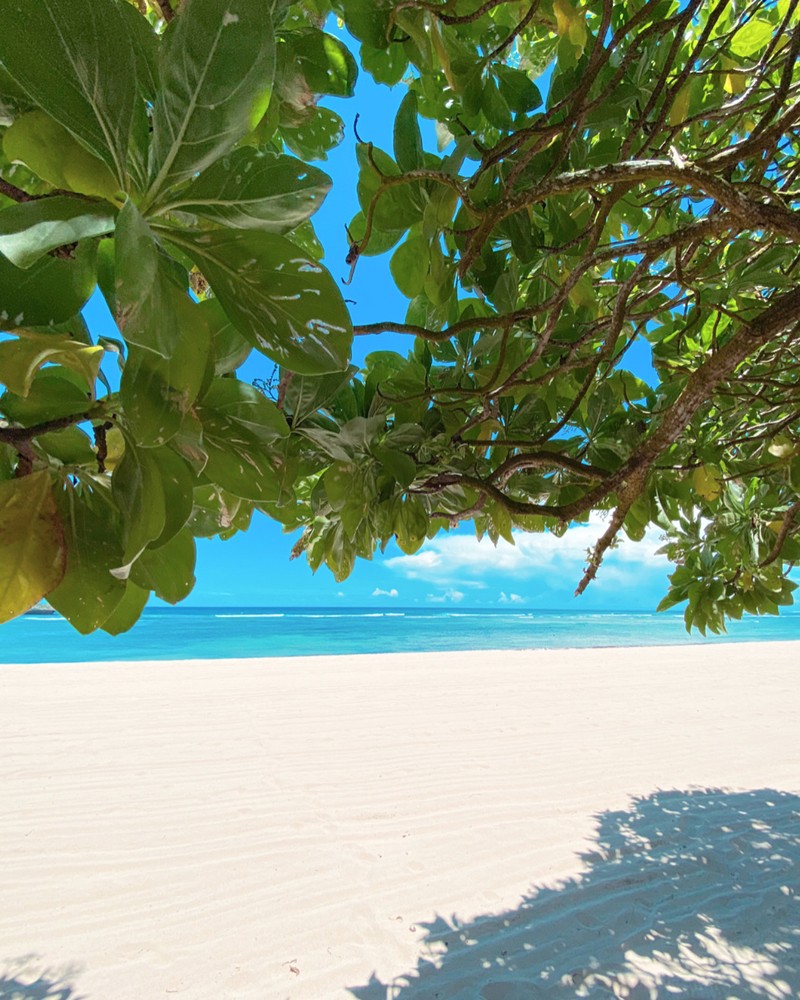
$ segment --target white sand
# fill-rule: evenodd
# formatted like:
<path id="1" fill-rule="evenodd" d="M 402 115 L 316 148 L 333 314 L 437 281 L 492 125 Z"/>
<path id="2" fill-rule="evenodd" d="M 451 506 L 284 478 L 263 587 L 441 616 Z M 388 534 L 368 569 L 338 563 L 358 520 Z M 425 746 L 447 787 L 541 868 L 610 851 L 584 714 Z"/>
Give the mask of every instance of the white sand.
<path id="1" fill-rule="evenodd" d="M 545 997 L 787 997 L 800 995 L 800 642 L 612 650 L 500 652 L 131 664 L 0 666 L 0 999 L 137 1000 L 175 996 L 188 1000 L 530 1000 Z"/>

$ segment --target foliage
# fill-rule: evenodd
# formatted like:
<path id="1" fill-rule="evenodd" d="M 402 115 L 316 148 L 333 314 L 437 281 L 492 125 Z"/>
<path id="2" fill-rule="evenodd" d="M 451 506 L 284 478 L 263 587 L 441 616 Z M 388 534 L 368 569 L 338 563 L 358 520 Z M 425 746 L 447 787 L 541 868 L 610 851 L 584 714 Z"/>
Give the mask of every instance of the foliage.
<path id="1" fill-rule="evenodd" d="M 663 608 L 686 600 L 686 625 L 720 630 L 728 617 L 776 611 L 792 601 L 791 565 L 800 555 L 799 204 L 800 0 L 622 0 L 398 0 L 183 0 L 39 0 L 35 6 L 0 0 L 4 31 L 0 39 L 0 318 L 11 336 L 0 343 L 0 535 L 4 620 L 44 595 L 81 630 L 120 631 L 135 622 L 150 593 L 180 601 L 193 584 L 194 538 L 243 531 L 256 509 L 303 533 L 295 551 L 342 578 L 392 538 L 412 553 L 430 536 L 467 519 L 494 541 L 517 530 L 561 532 L 592 510 L 608 511 L 608 527 L 588 557 L 582 592 L 621 531 L 636 541 L 652 526 L 667 534 L 666 552 L 677 565 Z M 349 259 L 391 251 L 391 273 L 409 303 L 406 317 L 355 328 L 357 334 L 393 331 L 414 338 L 408 355 L 376 350 L 360 373 L 347 366 L 353 329 L 337 285 L 323 267 L 310 220 L 331 182 L 315 165 L 342 136 L 342 121 L 316 97 L 352 95 L 357 69 L 352 53 L 322 26 L 333 12 L 360 44 L 359 64 L 380 83 L 406 86 L 389 152 L 357 135 L 359 214 L 352 220 Z M 97 283 L 117 320 L 119 339 L 94 342 L 78 313 Z M 281 366 L 273 399 L 235 377 L 252 348 Z M 636 352 L 651 357 L 657 376 L 648 384 L 625 367 Z M 418 117 L 435 120 L 440 152 L 423 149 Z M 120 360 L 119 388 L 108 383 L 99 361 L 111 353 Z M 7 583 L 12 557 L 24 589 Z"/>

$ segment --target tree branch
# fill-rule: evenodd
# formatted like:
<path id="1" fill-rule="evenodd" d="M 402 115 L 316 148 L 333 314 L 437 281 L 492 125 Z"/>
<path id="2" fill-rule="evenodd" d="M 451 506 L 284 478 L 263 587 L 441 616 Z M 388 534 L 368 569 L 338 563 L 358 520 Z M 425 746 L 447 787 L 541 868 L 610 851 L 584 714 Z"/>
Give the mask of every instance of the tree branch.
<path id="1" fill-rule="evenodd" d="M 68 427 L 86 420 L 92 419 L 95 415 L 93 411 L 52 419 L 26 428 L 22 427 L 12 427 L 0 426 L 0 442 L 16 446 L 29 442 L 38 436 Z"/>
<path id="2" fill-rule="evenodd" d="M 772 549 L 765 559 L 759 564 L 760 568 L 764 568 L 777 561 L 781 554 L 783 546 L 791 530 L 796 517 L 800 511 L 800 500 L 791 505 L 785 513 L 782 520 L 782 524 Z"/>
<path id="3" fill-rule="evenodd" d="M 773 299 L 769 307 L 752 321 L 740 320 L 742 328 L 719 350 L 689 376 L 684 390 L 673 404 L 664 414 L 655 430 L 627 462 L 599 486 L 584 497 L 566 507 L 564 516 L 573 517 L 583 514 L 641 470 L 649 468 L 663 452 L 676 441 L 702 405 L 709 400 L 715 388 L 723 381 L 732 376 L 738 366 L 762 344 L 792 328 L 800 328 L 800 287 Z"/>
<path id="4" fill-rule="evenodd" d="M 605 553 L 613 543 L 619 531 L 623 527 L 624 520 L 633 504 L 638 498 L 645 486 L 647 475 L 645 470 L 641 470 L 630 480 L 620 495 L 620 502 L 615 510 L 607 529 L 596 544 L 582 578 L 577 587 L 574 596 L 580 596 L 596 576 Z"/>
<path id="5" fill-rule="evenodd" d="M 0 193 L 18 203 L 24 203 L 37 200 L 37 196 L 31 195 L 10 182 L 0 177 Z"/>
<path id="6" fill-rule="evenodd" d="M 501 487 L 505 485 L 511 477 L 520 472 L 536 468 L 560 468 L 574 473 L 585 478 L 594 479 L 606 479 L 611 473 L 567 456 L 542 450 L 509 457 L 494 470 L 490 477 L 490 481 Z M 464 442 L 470 444 L 475 442 Z"/>

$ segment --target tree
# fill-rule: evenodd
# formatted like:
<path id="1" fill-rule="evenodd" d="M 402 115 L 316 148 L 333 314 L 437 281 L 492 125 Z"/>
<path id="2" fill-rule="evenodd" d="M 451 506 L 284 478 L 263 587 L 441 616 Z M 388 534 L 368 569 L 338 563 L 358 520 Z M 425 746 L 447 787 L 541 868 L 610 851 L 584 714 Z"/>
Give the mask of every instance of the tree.
<path id="1" fill-rule="evenodd" d="M 137 619 L 150 593 L 178 602 L 193 584 L 194 538 L 243 530 L 256 510 L 304 532 L 294 551 L 341 578 L 394 537 L 405 553 L 463 520 L 495 541 L 517 530 L 561 532 L 594 509 L 609 513 L 577 591 L 588 585 L 621 532 L 639 540 L 650 525 L 664 531 L 675 569 L 663 608 L 686 600 L 686 625 L 720 630 L 727 619 L 792 603 L 791 566 L 800 555 L 800 315 L 798 179 L 800 0 L 623 0 L 483 0 L 186 0 L 180 5 L 151 0 L 0 0 L 0 114 L 4 123 L 0 183 L 0 318 L 12 336 L 0 342 L 0 607 L 6 620 L 44 596 L 80 630 L 122 631 Z M 330 185 L 325 173 L 303 161 L 321 158 L 342 136 L 342 120 L 316 103 L 317 94 L 351 95 L 357 64 L 345 46 L 321 27 L 333 11 L 360 43 L 360 65 L 382 84 L 406 83 L 390 155 L 356 132 L 361 212 L 351 221 L 348 260 L 391 251 L 391 274 L 410 302 L 407 315 L 353 330 L 337 284 L 322 266 L 310 219 Z M 409 354 L 375 351 L 359 373 L 348 362 L 352 335 L 385 331 L 413 337 Z M 121 338 L 94 343 L 78 312 L 98 283 L 116 318 Z M 235 371 L 253 348 L 280 365 L 272 399 L 236 378 Z M 625 367 L 636 344 L 649 349 L 658 378 L 648 384 Z M 436 121 L 440 155 L 422 150 L 419 115 Z M 120 388 L 110 386 L 98 365 L 109 351 L 120 360 Z"/>

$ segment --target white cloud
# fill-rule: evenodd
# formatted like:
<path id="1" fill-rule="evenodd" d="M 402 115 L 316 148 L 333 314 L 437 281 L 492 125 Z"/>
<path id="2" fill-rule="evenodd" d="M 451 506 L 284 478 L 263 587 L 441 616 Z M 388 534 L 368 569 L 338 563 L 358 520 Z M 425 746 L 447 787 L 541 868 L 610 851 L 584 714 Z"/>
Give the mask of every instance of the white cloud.
<path id="1" fill-rule="evenodd" d="M 373 591 L 371 595 L 373 597 L 382 597 L 397 598 L 399 594 L 398 590 L 394 588 L 387 590 L 376 587 Z"/>
<path id="2" fill-rule="evenodd" d="M 450 588 L 440 595 L 430 594 L 426 595 L 426 600 L 431 603 L 448 603 L 446 602 L 458 603 L 462 601 L 465 595 L 461 591 L 451 588 Z"/>
<path id="3" fill-rule="evenodd" d="M 345 597 L 345 593 L 341 591 L 339 591 L 336 596 L 339 598 L 343 598 Z"/>
<path id="4" fill-rule="evenodd" d="M 459 534 L 445 534 L 427 541 L 418 553 L 388 558 L 383 565 L 412 579 L 422 579 L 443 584 L 457 580 L 461 586 L 469 576 L 480 577 L 490 571 L 525 579 L 540 575 L 543 570 L 562 576 L 574 576 L 585 564 L 587 550 L 592 549 L 607 526 L 605 521 L 599 514 L 591 514 L 588 523 L 574 525 L 560 538 L 549 532 L 533 533 L 514 531 L 514 546 L 501 539 L 496 547 L 486 538 L 480 541 L 473 535 Z M 624 569 L 627 579 L 637 569 L 666 569 L 668 564 L 664 557 L 655 555 L 662 542 L 659 529 L 650 529 L 642 541 L 634 544 L 621 532 L 619 546 L 607 554 L 603 569 L 614 566 Z"/>
<path id="5" fill-rule="evenodd" d="M 525 602 L 525 598 L 518 594 L 512 592 L 507 595 L 505 592 L 501 591 L 498 600 L 498 604 L 517 604 Z"/>

